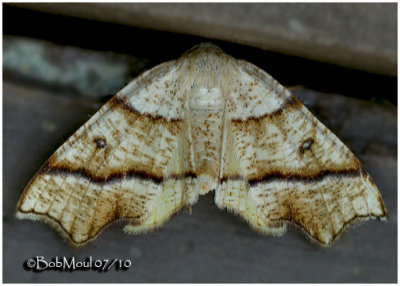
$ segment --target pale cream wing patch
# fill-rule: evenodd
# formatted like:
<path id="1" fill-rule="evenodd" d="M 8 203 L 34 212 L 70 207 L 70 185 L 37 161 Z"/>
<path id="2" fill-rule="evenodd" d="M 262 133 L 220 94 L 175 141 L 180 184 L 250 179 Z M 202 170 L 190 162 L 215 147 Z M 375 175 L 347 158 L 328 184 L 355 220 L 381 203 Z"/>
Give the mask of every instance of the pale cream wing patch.
<path id="1" fill-rule="evenodd" d="M 175 113 L 173 118 L 157 107 L 159 103 L 150 101 L 138 111 L 133 103 L 137 104 L 140 100 L 134 101 L 139 97 L 145 101 L 137 82 L 141 82 L 146 87 L 149 99 L 153 91 L 162 92 L 153 85 L 167 85 L 175 76 L 168 63 L 155 68 L 156 75 L 146 73 L 130 84 L 106 104 L 55 152 L 27 186 L 18 204 L 18 217 L 43 220 L 59 230 L 67 240 L 76 246 L 83 245 L 94 238 L 105 226 L 118 219 L 123 219 L 136 225 L 129 231 L 140 232 L 151 230 L 165 222 L 171 215 L 185 205 L 192 204 L 197 200 L 198 195 L 194 187 L 195 179 L 192 173 L 190 146 L 183 113 Z M 177 101 L 183 100 L 175 97 L 184 96 L 175 94 L 175 96 L 159 96 Z"/>
<path id="2" fill-rule="evenodd" d="M 216 204 L 222 208 L 226 208 L 243 217 L 256 229 L 262 232 L 278 235 L 283 234 L 288 223 L 301 227 L 311 238 L 323 245 L 330 245 L 354 221 L 372 218 L 385 218 L 386 211 L 379 192 L 370 177 L 362 168 L 358 160 L 337 137 L 322 124 L 295 98 L 275 81 L 275 86 L 266 96 L 280 98 L 274 102 L 283 102 L 280 108 L 259 117 L 248 113 L 237 119 L 233 114 L 227 128 L 226 149 L 223 156 L 223 167 L 221 171 L 221 184 L 216 191 Z M 260 78 L 264 72 L 251 65 L 246 67 L 247 72 L 257 78 L 258 84 L 262 84 Z"/>

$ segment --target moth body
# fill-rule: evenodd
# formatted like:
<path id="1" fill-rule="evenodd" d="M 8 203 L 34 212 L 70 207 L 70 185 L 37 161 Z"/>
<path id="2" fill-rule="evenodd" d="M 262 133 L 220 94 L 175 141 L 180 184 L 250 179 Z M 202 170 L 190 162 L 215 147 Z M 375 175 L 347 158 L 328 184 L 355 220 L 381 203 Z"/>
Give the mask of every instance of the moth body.
<path id="1" fill-rule="evenodd" d="M 74 246 L 82 246 L 95 238 L 108 225 L 118 220 L 127 222 L 124 231 L 136 234 L 151 231 L 165 223 L 171 216 L 183 207 L 191 207 L 201 195 L 215 190 L 215 202 L 218 207 L 230 210 L 244 219 L 255 229 L 265 234 L 282 235 L 289 224 L 299 227 L 313 240 L 324 246 L 331 245 L 352 223 L 373 218 L 386 219 L 386 210 L 377 187 L 351 151 L 304 107 L 292 94 L 269 75 L 250 63 L 232 58 L 217 47 L 210 44 L 202 44 L 190 50 L 177 60 L 161 64 L 146 72 L 127 85 L 66 141 L 48 160 L 26 187 L 18 203 L 17 217 L 41 220 L 53 226 Z"/>

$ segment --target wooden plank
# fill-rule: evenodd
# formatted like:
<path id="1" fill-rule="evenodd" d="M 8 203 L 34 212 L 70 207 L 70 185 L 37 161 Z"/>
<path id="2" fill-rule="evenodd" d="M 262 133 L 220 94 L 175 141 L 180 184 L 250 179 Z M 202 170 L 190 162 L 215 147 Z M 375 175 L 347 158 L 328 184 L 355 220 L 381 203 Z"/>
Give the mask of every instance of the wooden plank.
<path id="1" fill-rule="evenodd" d="M 84 3 L 78 4 L 64 3 L 60 4 L 46 3 L 13 3 L 17 6 L 46 12 L 159 30 L 168 31 L 229 41 L 278 52 L 383 74 L 397 75 L 397 3 L 232 3 L 182 3 L 178 4 L 144 3 Z"/>

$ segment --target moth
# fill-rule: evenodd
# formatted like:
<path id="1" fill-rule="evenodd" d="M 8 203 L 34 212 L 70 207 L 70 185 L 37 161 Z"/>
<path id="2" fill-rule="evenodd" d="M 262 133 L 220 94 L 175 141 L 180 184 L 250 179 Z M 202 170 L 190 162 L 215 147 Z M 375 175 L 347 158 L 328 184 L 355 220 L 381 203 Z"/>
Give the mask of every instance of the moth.
<path id="1" fill-rule="evenodd" d="M 289 225 L 298 226 L 312 240 L 324 246 L 330 245 L 353 223 L 374 218 L 385 219 L 387 212 L 378 189 L 359 161 L 339 139 L 311 114 L 291 93 L 265 72 L 248 62 L 234 59 L 212 44 L 200 44 L 183 54 L 179 59 L 160 64 L 135 79 L 113 97 L 51 156 L 26 187 L 17 205 L 17 217 L 47 222 L 74 246 L 82 246 L 95 239 L 106 226 L 118 220 L 128 222 L 123 231 L 134 234 L 151 231 L 165 223 L 171 215 L 183 208 L 195 204 L 199 196 L 215 190 L 215 203 L 219 208 L 229 210 L 246 220 L 252 228 L 263 233 L 278 236 L 283 235 Z"/>

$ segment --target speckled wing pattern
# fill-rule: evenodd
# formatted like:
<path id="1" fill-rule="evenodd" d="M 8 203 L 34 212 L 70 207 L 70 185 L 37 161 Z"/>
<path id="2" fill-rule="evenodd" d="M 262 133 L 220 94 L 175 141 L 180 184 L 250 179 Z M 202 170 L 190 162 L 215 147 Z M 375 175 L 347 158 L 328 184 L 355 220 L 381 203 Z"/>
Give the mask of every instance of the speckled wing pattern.
<path id="1" fill-rule="evenodd" d="M 152 230 L 160 226 L 173 214 L 183 207 L 193 205 L 200 195 L 215 190 L 215 201 L 218 207 L 230 210 L 245 219 L 255 229 L 267 234 L 282 235 L 288 224 L 298 226 L 312 239 L 322 245 L 329 245 L 343 233 L 351 223 L 372 218 L 386 219 L 386 210 L 377 187 L 356 158 L 337 137 L 321 123 L 287 90 L 262 70 L 247 62 L 234 59 L 212 44 L 201 44 L 190 50 L 177 60 L 162 64 L 148 71 L 130 83 L 108 102 L 55 152 L 38 172 L 25 189 L 18 204 L 17 217 L 45 221 L 55 228 L 74 246 L 84 245 L 95 238 L 107 225 L 118 220 L 127 221 L 125 232 L 137 234 Z"/>

